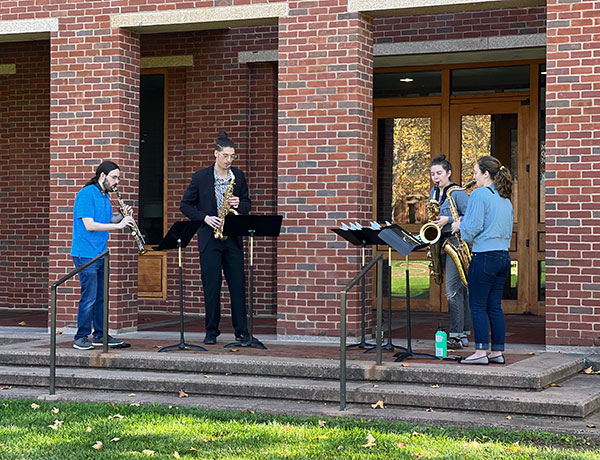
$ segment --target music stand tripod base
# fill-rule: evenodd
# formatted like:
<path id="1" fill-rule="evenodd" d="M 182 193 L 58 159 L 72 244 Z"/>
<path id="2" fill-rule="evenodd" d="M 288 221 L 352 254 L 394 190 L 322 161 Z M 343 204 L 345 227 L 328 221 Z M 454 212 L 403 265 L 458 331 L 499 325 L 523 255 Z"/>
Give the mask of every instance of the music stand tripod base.
<path id="1" fill-rule="evenodd" d="M 229 343 L 224 346 L 224 348 L 237 347 L 235 346 L 242 347 L 249 347 L 254 346 L 261 349 L 266 350 L 267 348 L 263 343 L 253 336 L 250 340 L 243 342 L 245 341 L 240 341 Z"/>
<path id="2" fill-rule="evenodd" d="M 236 346 L 243 347 L 250 347 L 254 346 L 261 349 L 266 350 L 267 348 L 264 344 L 254 337 L 253 332 L 254 304 L 254 236 L 265 236 L 278 237 L 280 233 L 281 225 L 283 217 L 279 215 L 230 215 L 226 217 L 223 229 L 223 234 L 232 237 L 249 237 L 249 249 L 250 253 L 249 270 L 249 302 L 248 331 L 250 339 L 246 341 L 238 341 L 227 344 L 223 348 L 228 348 Z"/>
<path id="3" fill-rule="evenodd" d="M 163 347 L 157 352 L 164 352 L 173 349 L 178 349 L 182 350 L 191 349 L 203 351 L 209 351 L 203 346 L 186 344 L 184 338 L 183 291 L 182 256 L 182 248 L 186 247 L 196 233 L 200 225 L 201 221 L 180 221 L 174 223 L 158 246 L 153 249 L 158 250 L 165 250 L 178 248 L 179 291 L 180 329 L 180 343 Z"/>

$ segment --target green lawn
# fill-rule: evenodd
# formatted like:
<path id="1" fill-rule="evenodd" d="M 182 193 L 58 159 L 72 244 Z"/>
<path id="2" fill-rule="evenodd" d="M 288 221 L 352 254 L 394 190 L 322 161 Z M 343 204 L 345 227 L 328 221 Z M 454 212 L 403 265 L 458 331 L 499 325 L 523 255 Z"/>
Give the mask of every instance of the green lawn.
<path id="1" fill-rule="evenodd" d="M 429 427 L 407 424 L 339 418 L 335 419 L 297 418 L 285 416 L 273 416 L 241 412 L 207 411 L 191 408 L 170 407 L 75 403 L 58 403 L 0 400 L 0 459 L 52 460 L 65 459 L 213 459 L 217 460 L 276 459 L 314 460 L 337 459 L 446 459 L 463 460 L 532 459 L 539 460 L 600 459 L 600 450 L 582 438 L 535 432 L 512 432 L 492 428 L 467 430 Z"/>
<path id="2" fill-rule="evenodd" d="M 429 298 L 429 284 L 430 280 L 429 275 L 428 261 L 410 261 L 409 266 L 410 272 L 409 277 L 411 298 Z M 406 278 L 405 276 L 406 266 L 404 261 L 392 260 L 392 297 L 406 297 Z"/>

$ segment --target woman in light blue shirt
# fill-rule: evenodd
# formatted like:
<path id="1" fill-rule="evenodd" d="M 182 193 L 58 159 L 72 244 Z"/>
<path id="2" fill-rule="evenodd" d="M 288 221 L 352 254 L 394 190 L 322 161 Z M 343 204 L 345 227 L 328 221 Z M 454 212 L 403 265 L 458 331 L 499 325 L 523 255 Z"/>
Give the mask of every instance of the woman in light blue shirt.
<path id="1" fill-rule="evenodd" d="M 491 156 L 485 156 L 478 159 L 474 167 L 474 179 L 479 187 L 471 193 L 465 214 L 461 221 L 452 224 L 453 232 L 460 231 L 463 239 L 472 245 L 473 255 L 469 268 L 468 277 L 470 305 L 476 350 L 474 354 L 462 360 L 462 364 L 505 364 L 503 353 L 505 338 L 505 325 L 501 302 L 505 281 L 510 272 L 510 257 L 508 251 L 512 234 L 513 220 L 513 208 L 510 200 L 512 193 L 512 178 L 509 170 L 500 163 L 498 159 Z M 491 328 L 491 354 L 486 354 L 490 344 L 489 336 Z"/>

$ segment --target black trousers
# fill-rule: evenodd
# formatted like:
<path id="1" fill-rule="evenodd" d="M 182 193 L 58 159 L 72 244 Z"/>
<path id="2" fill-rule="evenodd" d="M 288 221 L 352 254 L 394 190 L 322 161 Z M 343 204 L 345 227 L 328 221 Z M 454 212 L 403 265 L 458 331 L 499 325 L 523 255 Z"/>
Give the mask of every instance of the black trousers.
<path id="1" fill-rule="evenodd" d="M 219 327 L 220 317 L 220 303 L 222 280 L 222 273 L 224 273 L 230 293 L 232 322 L 235 334 L 244 336 L 248 334 L 245 291 L 245 280 L 243 251 L 234 239 L 228 238 L 223 241 L 211 237 L 205 248 L 200 254 L 201 277 L 204 291 L 205 305 L 205 327 L 207 336 L 217 337 L 220 333 Z"/>

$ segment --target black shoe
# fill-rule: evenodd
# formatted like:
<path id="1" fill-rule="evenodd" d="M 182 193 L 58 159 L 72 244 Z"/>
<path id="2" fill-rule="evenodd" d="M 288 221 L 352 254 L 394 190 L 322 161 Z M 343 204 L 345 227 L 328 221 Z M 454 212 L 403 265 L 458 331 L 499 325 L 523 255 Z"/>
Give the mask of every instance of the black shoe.
<path id="1" fill-rule="evenodd" d="M 236 334 L 235 337 L 236 341 L 241 342 L 248 342 L 252 339 L 251 338 L 249 334 Z"/>
<path id="2" fill-rule="evenodd" d="M 499 356 L 491 357 L 488 356 L 488 361 L 489 363 L 498 364 L 505 364 L 505 359 L 503 355 L 497 355 Z"/>
<path id="3" fill-rule="evenodd" d="M 216 337 L 212 336 L 205 336 L 203 343 L 209 345 L 216 344 L 217 342 Z"/>

